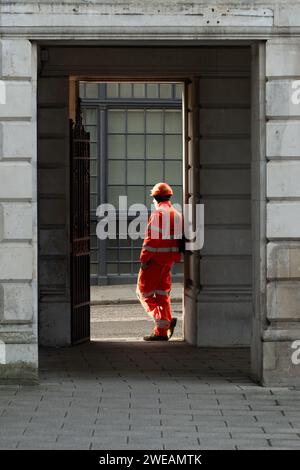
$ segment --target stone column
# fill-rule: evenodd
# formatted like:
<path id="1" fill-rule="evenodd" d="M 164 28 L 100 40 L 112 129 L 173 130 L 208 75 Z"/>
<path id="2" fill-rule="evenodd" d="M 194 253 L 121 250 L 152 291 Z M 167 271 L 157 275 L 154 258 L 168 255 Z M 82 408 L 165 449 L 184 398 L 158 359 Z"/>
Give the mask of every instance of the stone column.
<path id="1" fill-rule="evenodd" d="M 2 39 L 0 43 L 0 378 L 31 379 L 36 377 L 38 360 L 37 343 L 37 255 L 36 223 L 36 49 L 28 40 L 18 40 Z"/>
<path id="2" fill-rule="evenodd" d="M 267 323 L 263 335 L 263 384 L 300 384 L 300 82 L 296 82 L 300 76 L 300 39 L 276 39 L 268 41 L 266 47 L 266 117 L 267 195 L 267 220 L 266 225 L 267 247 L 267 267 L 266 310 Z"/>

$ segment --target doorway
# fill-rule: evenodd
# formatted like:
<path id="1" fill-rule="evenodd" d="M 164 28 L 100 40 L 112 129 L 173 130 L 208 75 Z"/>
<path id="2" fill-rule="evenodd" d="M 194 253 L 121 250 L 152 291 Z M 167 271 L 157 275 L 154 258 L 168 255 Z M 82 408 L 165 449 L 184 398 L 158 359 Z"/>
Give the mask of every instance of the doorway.
<path id="1" fill-rule="evenodd" d="M 91 285 L 119 285 L 135 283 L 139 265 L 139 254 L 142 243 L 141 239 L 131 240 L 127 238 L 123 240 L 118 236 L 116 240 L 99 241 L 96 236 L 97 215 L 96 210 L 100 204 L 107 203 L 119 208 L 119 196 L 126 196 L 128 207 L 132 204 L 145 204 L 150 211 L 151 206 L 150 189 L 158 180 L 168 181 L 174 190 L 173 203 L 182 205 L 182 83 L 102 82 L 80 82 L 80 100 L 84 127 L 90 134 L 90 148 L 91 254 Z M 182 265 L 174 268 L 174 281 L 182 279 Z M 119 211 L 117 215 L 118 219 L 124 215 Z M 133 217 L 127 219 L 129 224 Z"/>
<path id="2" fill-rule="evenodd" d="M 120 233 L 120 226 L 124 232 L 123 220 L 129 227 L 136 215 L 128 214 L 119 204 L 119 197 L 127 197 L 126 204 L 128 208 L 133 204 L 143 204 L 149 215 L 151 208 L 150 189 L 159 181 L 166 181 L 171 185 L 174 192 L 172 203 L 182 210 L 182 97 L 183 87 L 181 83 L 155 82 L 100 82 L 86 81 L 79 81 L 79 95 L 82 118 L 85 130 L 90 133 L 90 197 L 91 277 L 91 338 L 95 340 L 141 340 L 144 333 L 150 331 L 152 326 L 150 318 L 144 313 L 139 303 L 135 292 L 142 241 L 142 237 L 134 238 Z M 182 338 L 182 297 L 183 261 L 172 268 L 173 285 L 171 294 L 174 314 L 177 318 L 176 339 Z M 116 222 L 117 231 L 116 237 L 100 240 L 96 234 L 96 227 L 99 220 L 96 214 L 97 209 L 102 203 L 111 204 L 117 211 L 111 217 L 112 223 Z"/>
<path id="3" fill-rule="evenodd" d="M 223 47 L 219 46 L 187 48 L 162 47 L 158 48 L 102 48 L 95 62 L 94 48 L 76 47 L 50 46 L 51 52 L 49 62 L 45 64 L 40 79 L 39 121 L 40 189 L 40 241 L 40 339 L 47 344 L 67 344 L 71 320 L 69 297 L 70 290 L 68 266 L 69 258 L 67 247 L 63 244 L 68 238 L 68 154 L 68 131 L 63 124 L 68 121 L 69 98 L 69 75 L 82 82 L 125 83 L 145 83 L 149 80 L 156 83 L 195 83 L 187 96 L 193 96 L 193 102 L 186 101 L 185 126 L 189 133 L 184 140 L 184 146 L 186 158 L 183 184 L 186 201 L 205 202 L 206 245 L 203 252 L 188 255 L 185 262 L 184 307 L 185 314 L 184 339 L 199 346 L 250 346 L 252 311 L 252 283 L 251 276 L 252 244 L 251 235 L 250 104 L 250 82 L 251 62 L 250 47 Z M 54 183 L 60 184 L 60 191 L 57 195 L 51 186 L 51 175 L 61 175 Z M 125 52 L 131 56 L 136 67 L 130 66 L 121 59 Z M 57 207 L 51 214 L 44 212 L 45 207 Z M 49 146 L 57 151 L 50 154 Z M 124 262 L 132 265 L 132 258 Z"/>

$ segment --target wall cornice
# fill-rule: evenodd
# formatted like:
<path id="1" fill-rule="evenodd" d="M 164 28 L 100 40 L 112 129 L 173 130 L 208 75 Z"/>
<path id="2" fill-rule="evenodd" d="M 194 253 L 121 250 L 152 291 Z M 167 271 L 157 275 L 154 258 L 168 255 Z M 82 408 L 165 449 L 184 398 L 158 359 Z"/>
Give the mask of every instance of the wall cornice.
<path id="1" fill-rule="evenodd" d="M 0 4 L 0 37 L 25 37 L 32 40 L 104 40 L 207 40 L 242 40 L 265 39 L 276 36 L 300 36 L 300 2 L 291 3 L 284 0 L 272 2 L 253 1 L 248 4 L 233 0 L 227 3 L 216 0 L 212 3 L 182 0 L 178 1 L 147 1 L 141 2 L 120 0 L 116 3 L 111 0 L 75 1 L 65 0 L 61 2 L 44 0 L 37 3 L 33 0 L 21 1 L 2 0 Z"/>

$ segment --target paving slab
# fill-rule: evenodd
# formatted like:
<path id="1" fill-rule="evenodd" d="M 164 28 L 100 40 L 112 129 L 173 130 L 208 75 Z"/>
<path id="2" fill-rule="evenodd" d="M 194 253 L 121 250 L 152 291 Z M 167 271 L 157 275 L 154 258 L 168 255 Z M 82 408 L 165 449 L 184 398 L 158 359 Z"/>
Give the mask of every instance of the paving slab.
<path id="1" fill-rule="evenodd" d="M 58 349 L 40 348 L 40 382 L 35 387 L 23 385 L 12 388 L 0 386 L 0 400 L 2 412 L 0 416 L 0 449 L 96 449 L 100 450 L 127 449 L 171 450 L 240 449 L 300 449 L 300 391 L 289 388 L 274 389 L 261 387 L 251 381 L 249 364 L 250 352 L 247 348 L 222 350 L 206 348 L 195 348 L 182 341 L 177 340 L 164 344 L 149 345 L 139 341 L 94 341 L 71 348 Z M 280 399 L 276 402 L 276 392 Z"/>

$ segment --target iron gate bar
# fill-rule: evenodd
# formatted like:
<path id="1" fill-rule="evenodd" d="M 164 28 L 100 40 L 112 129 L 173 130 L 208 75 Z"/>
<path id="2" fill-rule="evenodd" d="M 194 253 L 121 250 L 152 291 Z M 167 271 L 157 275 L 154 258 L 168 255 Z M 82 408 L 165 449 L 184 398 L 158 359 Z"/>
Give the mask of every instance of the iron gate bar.
<path id="1" fill-rule="evenodd" d="M 75 123 L 70 118 L 70 247 L 71 251 L 70 255 L 71 289 L 71 344 L 73 345 L 81 343 L 90 339 L 90 135 L 85 130 L 82 123 L 80 104 L 80 100 L 78 100 Z"/>

